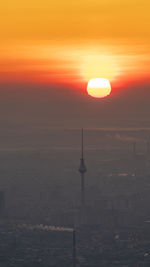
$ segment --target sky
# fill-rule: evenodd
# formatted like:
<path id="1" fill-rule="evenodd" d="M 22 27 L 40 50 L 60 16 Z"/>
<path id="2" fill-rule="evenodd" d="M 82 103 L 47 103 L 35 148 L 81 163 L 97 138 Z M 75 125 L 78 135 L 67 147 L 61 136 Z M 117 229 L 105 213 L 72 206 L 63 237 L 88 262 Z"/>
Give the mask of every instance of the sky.
<path id="1" fill-rule="evenodd" d="M 111 121 L 117 119 L 129 119 L 150 120 L 149 112 L 150 114 L 149 101 L 150 93 L 149 89 L 150 81 L 150 23 L 149 16 L 150 4 L 149 0 L 82 0 L 78 1 L 68 0 L 57 1 L 47 0 L 38 1 L 34 0 L 6 0 L 1 3 L 0 14 L 0 119 L 8 121 L 35 122 L 52 121 L 52 126 L 67 125 L 85 126 L 87 127 L 92 125 L 99 126 L 100 124 L 99 119 L 106 119 Z M 112 88 L 112 94 L 107 98 L 102 100 L 94 99 L 87 95 L 86 88 L 89 78 L 109 78 Z"/>

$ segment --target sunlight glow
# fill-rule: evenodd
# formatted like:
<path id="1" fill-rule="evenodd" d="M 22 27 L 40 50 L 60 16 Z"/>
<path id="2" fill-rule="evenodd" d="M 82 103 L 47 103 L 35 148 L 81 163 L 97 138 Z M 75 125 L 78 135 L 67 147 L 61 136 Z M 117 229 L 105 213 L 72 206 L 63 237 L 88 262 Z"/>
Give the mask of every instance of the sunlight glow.
<path id="1" fill-rule="evenodd" d="M 98 54 L 98 51 L 96 51 L 93 55 L 87 56 L 85 57 L 83 67 L 83 77 L 87 80 L 93 79 L 93 77 L 102 77 L 106 79 L 113 80 L 117 75 L 119 71 L 114 56 L 113 56 L 108 53 L 107 55 L 105 54 Z"/>

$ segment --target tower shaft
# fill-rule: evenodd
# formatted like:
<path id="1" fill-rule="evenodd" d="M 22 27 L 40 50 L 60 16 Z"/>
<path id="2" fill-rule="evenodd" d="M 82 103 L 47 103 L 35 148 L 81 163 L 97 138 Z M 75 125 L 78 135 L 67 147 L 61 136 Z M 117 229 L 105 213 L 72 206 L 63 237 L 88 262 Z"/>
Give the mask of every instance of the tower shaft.
<path id="1" fill-rule="evenodd" d="M 82 208 L 85 204 L 85 184 L 84 177 L 84 173 L 81 173 L 81 202 Z"/>

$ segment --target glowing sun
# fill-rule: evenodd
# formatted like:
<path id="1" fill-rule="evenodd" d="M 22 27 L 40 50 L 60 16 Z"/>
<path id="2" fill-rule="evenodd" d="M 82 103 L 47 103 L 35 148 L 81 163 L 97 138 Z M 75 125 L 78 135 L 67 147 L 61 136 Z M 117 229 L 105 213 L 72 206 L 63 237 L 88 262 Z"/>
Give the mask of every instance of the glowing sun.
<path id="1" fill-rule="evenodd" d="M 90 96 L 97 98 L 103 98 L 107 96 L 111 93 L 111 86 L 109 80 L 102 78 L 96 78 L 92 79 L 88 82 L 87 91 Z"/>

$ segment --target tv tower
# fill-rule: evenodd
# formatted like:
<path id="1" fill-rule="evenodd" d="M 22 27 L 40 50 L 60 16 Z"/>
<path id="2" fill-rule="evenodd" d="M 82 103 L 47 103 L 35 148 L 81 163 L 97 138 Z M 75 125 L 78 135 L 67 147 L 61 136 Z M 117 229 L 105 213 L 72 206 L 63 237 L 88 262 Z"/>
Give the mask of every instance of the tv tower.
<path id="1" fill-rule="evenodd" d="M 83 129 L 82 129 L 81 144 L 81 157 L 80 162 L 79 171 L 81 175 L 81 206 L 84 207 L 85 203 L 85 186 L 84 179 L 84 175 L 87 170 L 84 162 L 84 150 L 83 135 Z"/>

